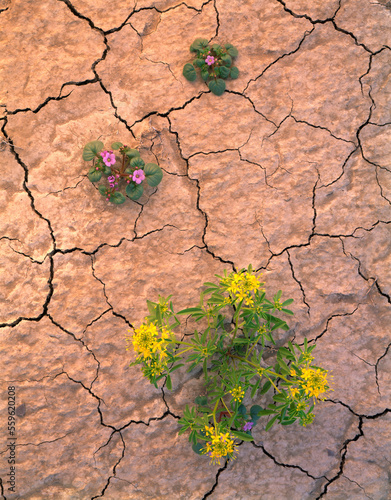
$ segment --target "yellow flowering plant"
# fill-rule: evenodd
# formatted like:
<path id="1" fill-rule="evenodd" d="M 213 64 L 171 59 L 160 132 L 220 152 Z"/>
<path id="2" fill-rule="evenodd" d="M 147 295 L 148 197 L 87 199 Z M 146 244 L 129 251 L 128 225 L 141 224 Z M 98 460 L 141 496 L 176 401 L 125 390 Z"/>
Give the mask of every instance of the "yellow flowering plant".
<path id="1" fill-rule="evenodd" d="M 278 347 L 275 363 L 269 366 L 263 358 L 265 351 L 275 344 L 273 334 L 278 329 L 289 330 L 288 324 L 276 314 L 294 315 L 287 307 L 294 299 L 281 300 L 282 292 L 278 291 L 270 301 L 266 297 L 264 283 L 250 265 L 247 269 L 216 276 L 219 283 L 206 282 L 198 305 L 175 312 L 170 298 L 159 297 L 158 303 L 147 301 L 149 313 L 143 324 L 127 337 L 128 347 L 134 350 L 137 359 L 130 365 L 141 365 L 143 373 L 155 386 L 164 377 L 166 388 L 172 389 L 171 373 L 189 362 L 188 372 L 201 365 L 203 369 L 206 395 L 197 397 L 193 407 L 186 405 L 183 416 L 179 421 L 181 427 L 179 434 L 189 431 L 189 439 L 195 452 L 209 456 L 213 465 L 223 460 L 236 458 L 238 441 L 253 441 L 251 430 L 262 415 L 270 418 L 264 429 L 269 430 L 276 421 L 283 425 L 290 425 L 297 421 L 304 427 L 314 420 L 313 408 L 317 400 L 322 400 L 330 389 L 327 370 L 314 365 L 312 352 L 316 344 L 309 346 L 306 338 L 302 346 L 288 342 L 287 347 Z M 179 315 L 191 316 L 197 323 L 203 320 L 207 325 L 202 332 L 197 331 L 189 338 L 179 340 L 172 331 L 180 325 Z M 248 394 L 252 400 L 257 395 L 263 395 L 273 390 L 273 402 L 263 408 L 257 404 L 247 408 L 243 401 Z"/>

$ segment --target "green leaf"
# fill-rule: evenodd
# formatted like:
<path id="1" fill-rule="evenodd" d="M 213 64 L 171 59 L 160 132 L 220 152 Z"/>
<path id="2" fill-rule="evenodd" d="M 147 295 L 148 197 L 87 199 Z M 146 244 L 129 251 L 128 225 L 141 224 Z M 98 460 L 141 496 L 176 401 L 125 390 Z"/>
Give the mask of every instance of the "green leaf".
<path id="1" fill-rule="evenodd" d="M 182 367 L 183 366 L 185 365 L 183 363 L 181 364 L 176 365 L 171 368 L 170 369 L 170 373 L 171 373 L 176 370 Z"/>
<path id="2" fill-rule="evenodd" d="M 223 67 L 220 67 L 220 74 L 221 78 L 226 79 L 230 74 L 230 69 L 225 66 L 221 66 Z"/>
<path id="3" fill-rule="evenodd" d="M 292 315 L 293 317 L 294 313 L 292 311 L 285 308 L 282 308 L 282 312 L 284 312 L 285 314 Z"/>
<path id="4" fill-rule="evenodd" d="M 121 148 L 124 145 L 120 142 L 116 142 L 112 143 L 111 147 L 113 150 L 117 150 Z"/>
<path id="5" fill-rule="evenodd" d="M 266 381 L 262 388 L 260 392 L 260 394 L 265 394 L 270 389 L 271 385 L 272 385 L 270 381 Z"/>
<path id="6" fill-rule="evenodd" d="M 200 455 L 202 455 L 202 451 L 201 451 L 204 447 L 205 446 L 201 443 L 200 443 L 196 442 L 198 443 L 192 445 L 192 448 L 194 452 Z"/>
<path id="7" fill-rule="evenodd" d="M 238 55 L 238 50 L 233 45 L 228 43 L 229 44 L 225 44 L 225 48 L 227 49 L 227 53 L 232 57 L 237 57 Z"/>
<path id="8" fill-rule="evenodd" d="M 260 384 L 260 380 L 259 378 L 252 388 L 251 393 L 251 397 L 252 399 L 255 395 L 256 391 L 257 391 Z"/>
<path id="9" fill-rule="evenodd" d="M 245 405 L 241 404 L 240 405 L 238 408 L 238 413 L 242 415 L 244 417 L 246 416 L 247 412 Z"/>
<path id="10" fill-rule="evenodd" d="M 110 176 L 112 172 L 111 173 L 111 168 L 105 165 L 104 166 L 104 172 L 103 172 L 106 176 Z"/>
<path id="11" fill-rule="evenodd" d="M 98 188 L 98 192 L 99 191 L 101 195 L 106 197 L 107 195 L 107 190 L 106 186 L 102 185 L 101 184 Z"/>
<path id="12" fill-rule="evenodd" d="M 293 424 L 296 420 L 296 418 L 293 419 L 287 420 L 285 420 L 281 421 L 281 424 L 284 425 L 289 425 Z"/>
<path id="13" fill-rule="evenodd" d="M 244 441 L 252 442 L 254 439 L 251 435 L 244 432 L 238 431 L 234 431 L 232 430 L 231 432 L 235 437 Z"/>
<path id="14" fill-rule="evenodd" d="M 166 382 L 166 386 L 168 390 L 171 390 L 172 388 L 172 383 L 170 375 L 167 375 Z"/>
<path id="15" fill-rule="evenodd" d="M 83 160 L 88 161 L 95 159 L 93 158 L 97 156 L 98 156 L 99 152 L 103 149 L 104 145 L 101 141 L 93 141 L 88 143 L 87 144 L 83 150 Z"/>
<path id="16" fill-rule="evenodd" d="M 209 77 L 209 73 L 208 69 L 205 69 L 201 70 L 201 76 L 204 81 L 207 81 Z"/>
<path id="17" fill-rule="evenodd" d="M 219 289 L 219 286 L 214 283 L 210 282 L 204 282 L 203 285 L 204 286 L 212 288 Z"/>
<path id="18" fill-rule="evenodd" d="M 234 66 L 230 68 L 230 75 L 232 79 L 237 79 L 239 75 L 239 71 L 237 67 Z"/>
<path id="19" fill-rule="evenodd" d="M 136 184 L 132 182 L 127 185 L 126 189 L 126 193 L 129 198 L 133 200 L 137 200 L 138 199 L 142 196 L 143 192 L 143 188 L 142 184 Z"/>
<path id="20" fill-rule="evenodd" d="M 197 396 L 195 399 L 195 404 L 202 406 L 203 406 L 207 405 L 208 401 L 208 400 L 206 396 Z"/>
<path id="21" fill-rule="evenodd" d="M 208 380 L 207 367 L 207 358 L 205 358 L 203 362 L 203 370 L 205 379 Z"/>
<path id="22" fill-rule="evenodd" d="M 262 410 L 262 407 L 258 405 L 253 405 L 250 409 L 250 414 L 252 418 L 258 417 L 259 412 Z"/>
<path id="23" fill-rule="evenodd" d="M 277 394 L 273 396 L 273 400 L 277 402 L 285 403 L 286 401 L 286 397 L 282 394 Z"/>
<path id="24" fill-rule="evenodd" d="M 207 47 L 209 43 L 208 40 L 201 38 L 197 38 L 192 44 L 190 47 L 190 51 L 193 52 L 201 51 Z"/>
<path id="25" fill-rule="evenodd" d="M 152 187 L 154 187 L 158 185 L 161 181 L 163 176 L 163 172 L 162 171 L 158 165 L 154 163 L 147 163 L 144 168 L 144 172 L 146 177 L 147 183 Z"/>
<path id="26" fill-rule="evenodd" d="M 276 420 L 278 416 L 279 415 L 275 415 L 268 423 L 266 426 L 265 430 L 267 431 L 272 427 Z"/>
<path id="27" fill-rule="evenodd" d="M 199 67 L 200 68 L 205 64 L 205 60 L 200 58 L 199 58 L 195 60 L 195 66 Z"/>
<path id="28" fill-rule="evenodd" d="M 282 307 L 285 307 L 289 305 L 294 302 L 294 299 L 288 299 L 282 303 Z"/>
<path id="29" fill-rule="evenodd" d="M 208 86 L 212 93 L 213 93 L 218 96 L 220 96 L 224 93 L 226 86 L 224 80 L 220 79 L 216 79 L 218 80 L 211 80 L 208 84 Z"/>
<path id="30" fill-rule="evenodd" d="M 201 311 L 202 313 L 202 309 L 198 307 L 193 307 L 195 308 L 187 308 L 180 311 L 175 314 L 190 314 L 196 312 L 200 313 Z"/>
<path id="31" fill-rule="evenodd" d="M 212 47 L 212 49 L 216 52 L 220 51 L 221 50 L 221 46 L 218 44 L 213 44 Z"/>
<path id="32" fill-rule="evenodd" d="M 221 57 L 221 61 L 222 60 L 224 66 L 231 66 L 232 62 L 232 58 L 231 57 L 229 54 L 226 54 Z"/>
<path id="33" fill-rule="evenodd" d="M 188 63 L 184 66 L 183 71 L 183 75 L 188 81 L 192 82 L 196 80 L 196 72 L 194 66 L 190 63 Z"/>
<path id="34" fill-rule="evenodd" d="M 88 177 L 91 182 L 98 182 L 101 178 L 102 177 L 102 173 L 100 170 L 96 170 L 96 168 L 94 167 L 92 168 L 91 168 L 88 174 Z"/>
<path id="35" fill-rule="evenodd" d="M 262 410 L 259 412 L 258 413 L 259 418 L 261 416 L 275 414 L 275 411 L 273 410 Z"/>
<path id="36" fill-rule="evenodd" d="M 145 165 L 144 159 L 143 161 L 142 158 L 138 156 L 139 157 L 135 157 L 130 160 L 130 164 L 132 168 L 143 168 Z"/>
<path id="37" fill-rule="evenodd" d="M 126 200 L 125 196 L 121 193 L 120 192 L 116 192 L 110 196 L 109 199 L 110 202 L 116 204 L 121 204 L 125 202 Z"/>
<path id="38" fill-rule="evenodd" d="M 135 149 L 128 149 L 125 154 L 131 159 L 135 157 L 139 157 L 140 155 L 139 151 Z"/>
<path id="39" fill-rule="evenodd" d="M 282 359 L 278 359 L 278 363 L 280 366 L 282 370 L 283 371 L 287 373 L 291 372 L 290 371 L 289 367 L 287 365 Z"/>

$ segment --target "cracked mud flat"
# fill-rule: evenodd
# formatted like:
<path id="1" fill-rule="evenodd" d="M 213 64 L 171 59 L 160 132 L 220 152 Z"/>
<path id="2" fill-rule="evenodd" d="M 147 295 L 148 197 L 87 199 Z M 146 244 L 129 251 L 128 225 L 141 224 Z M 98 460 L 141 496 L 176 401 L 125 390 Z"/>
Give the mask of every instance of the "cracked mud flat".
<path id="1" fill-rule="evenodd" d="M 391 116 L 391 11 L 386 1 L 348 0 L 256 0 L 118 1 L 115 10 L 102 0 L 0 0 L 0 156 L 2 160 L 0 242 L 1 276 L 0 306 L 1 406 L 1 498 L 33 500 L 147 499 L 284 500 L 390 500 L 391 468 Z M 202 389 L 198 373 L 175 373 L 173 391 L 154 388 L 142 378 L 139 370 L 128 366 L 133 356 L 125 350 L 124 334 L 145 317 L 145 300 L 172 293 L 177 309 L 193 304 L 203 282 L 225 269 L 238 269 L 250 263 L 263 272 L 270 294 L 280 289 L 295 300 L 291 330 L 280 339 L 303 342 L 304 335 L 317 343 L 316 362 L 333 371 L 334 391 L 326 401 L 316 406 L 313 426 L 264 429 L 266 421 L 254 428 L 255 443 L 242 443 L 236 462 L 210 467 L 208 460 L 193 453 L 185 437 L 178 436 L 178 419 L 184 408 Z M 116 140 L 137 146 L 148 161 L 157 161 L 166 173 L 157 189 L 148 188 L 140 201 L 109 206 L 86 177 L 87 166 L 81 159 L 84 144 L 99 137 L 106 145 Z M 237 63 L 241 73 L 220 98 L 212 95 L 200 80 L 191 84 L 182 77 L 182 66 L 191 59 L 187 48 L 196 37 L 231 43 L 239 48 Z M 9 491 L 6 438 L 7 386 L 15 385 L 17 402 L 16 493 Z"/>

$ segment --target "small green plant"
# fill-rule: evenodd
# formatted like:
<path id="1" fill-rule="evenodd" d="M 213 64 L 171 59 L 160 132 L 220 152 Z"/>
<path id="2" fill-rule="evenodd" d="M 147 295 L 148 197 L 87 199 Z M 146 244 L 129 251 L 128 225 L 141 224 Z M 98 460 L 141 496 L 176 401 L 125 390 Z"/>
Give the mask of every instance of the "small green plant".
<path id="1" fill-rule="evenodd" d="M 224 80 L 228 78 L 236 79 L 239 75 L 238 67 L 232 66 L 233 60 L 238 55 L 238 51 L 233 45 L 228 43 L 223 46 L 216 44 L 210 46 L 207 39 L 197 38 L 190 47 L 191 52 L 196 53 L 196 59 L 192 63 L 187 63 L 183 69 L 183 74 L 188 81 L 193 82 L 196 78 L 196 68 L 201 69 L 201 77 L 207 84 L 212 93 L 219 96 L 224 93 L 226 86 Z"/>
<path id="2" fill-rule="evenodd" d="M 145 179 L 149 185 L 153 187 L 157 186 L 161 181 L 164 173 L 156 163 L 145 163 L 140 156 L 138 150 L 129 147 L 117 141 L 111 145 L 111 150 L 104 150 L 104 144 L 100 141 L 92 141 L 85 146 L 83 152 L 83 160 L 94 162 L 89 170 L 88 175 L 89 180 L 94 183 L 100 181 L 103 175 L 107 176 L 108 185 L 101 184 L 98 188 L 99 192 L 109 201 L 115 204 L 123 204 L 127 198 L 119 191 L 121 183 L 126 185 L 125 192 L 128 197 L 133 200 L 139 199 L 143 193 L 144 189 L 142 184 Z M 120 161 L 112 150 L 119 150 L 121 157 Z"/>
<path id="3" fill-rule="evenodd" d="M 294 299 L 281 301 L 282 292 L 278 291 L 271 301 L 266 298 L 264 285 L 249 267 L 236 273 L 224 271 L 224 276 L 217 276 L 219 283 L 206 282 L 198 305 L 175 313 L 170 298 L 159 297 L 158 303 L 147 301 L 149 315 L 144 322 L 131 336 L 127 336 L 128 348 L 132 348 L 137 356 L 132 365 L 141 365 L 143 374 L 156 388 L 158 382 L 165 377 L 166 388 L 172 389 L 171 373 L 183 366 L 184 354 L 190 371 L 200 365 L 205 379 L 205 395 L 198 396 L 193 407 L 186 405 L 183 416 L 179 421 L 181 427 L 179 434 L 190 431 L 189 439 L 195 452 L 209 456 L 212 463 L 220 463 L 220 459 L 234 459 L 237 453 L 237 440 L 252 441 L 251 431 L 261 416 L 269 416 L 266 431 L 270 429 L 276 421 L 283 425 L 293 424 L 297 419 L 302 426 L 312 423 L 314 416 L 312 412 L 317 399 L 322 399 L 330 389 L 327 380 L 327 371 L 312 364 L 315 345 L 309 346 L 306 338 L 303 346 L 289 342 L 286 347 L 278 347 L 274 366 L 268 364 L 262 359 L 268 343 L 275 344 L 273 333 L 278 329 L 289 330 L 287 323 L 275 314 L 294 314 L 287 308 Z M 203 320 L 207 325 L 203 332 L 195 331 L 193 336 L 178 340 L 172 331 L 180 324 L 178 315 L 190 315 L 197 322 Z M 248 394 L 251 400 L 258 394 L 265 395 L 269 390 L 273 390 L 272 402 L 264 408 L 258 405 L 246 406 L 243 402 Z M 229 313 L 229 317 L 223 316 L 222 311 Z"/>

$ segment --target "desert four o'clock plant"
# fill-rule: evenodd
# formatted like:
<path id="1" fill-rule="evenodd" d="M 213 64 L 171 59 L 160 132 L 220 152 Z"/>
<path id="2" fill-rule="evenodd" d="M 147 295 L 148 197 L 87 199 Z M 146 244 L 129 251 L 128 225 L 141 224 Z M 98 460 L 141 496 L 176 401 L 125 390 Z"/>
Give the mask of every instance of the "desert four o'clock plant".
<path id="1" fill-rule="evenodd" d="M 237 440 L 252 441 L 251 430 L 262 416 L 269 417 L 266 432 L 277 422 L 283 425 L 290 425 L 297 421 L 304 427 L 314 420 L 313 408 L 316 400 L 323 399 L 330 389 L 327 379 L 328 371 L 313 364 L 312 350 L 316 347 L 305 340 L 302 346 L 288 342 L 287 347 L 278 348 L 274 365 L 269 365 L 262 359 L 268 343 L 275 344 L 273 334 L 278 329 L 289 330 L 287 323 L 277 316 L 294 314 L 287 308 L 294 299 L 282 300 L 280 291 L 270 300 L 266 299 L 265 285 L 250 267 L 218 277 L 218 283 L 206 282 L 198 305 L 175 313 L 170 297 L 160 297 L 158 302 L 147 301 L 149 313 L 143 324 L 127 337 L 128 349 L 134 350 L 137 359 L 130 365 L 140 365 L 144 376 L 155 386 L 164 378 L 167 389 L 172 390 L 171 373 L 188 363 L 188 372 L 200 365 L 203 370 L 206 394 L 195 399 L 195 406 L 186 405 L 183 416 L 179 421 L 181 427 L 179 434 L 189 431 L 189 439 L 196 453 L 209 456 L 212 463 L 220 463 L 220 459 L 234 459 L 238 451 Z M 173 330 L 180 325 L 178 315 L 189 315 L 197 322 L 204 320 L 206 327 L 201 331 L 196 330 L 193 336 L 177 339 Z M 252 400 L 256 395 L 263 395 L 273 390 L 272 402 L 265 407 L 253 404 L 249 409 L 244 403 L 245 396 Z"/>
<path id="2" fill-rule="evenodd" d="M 125 192 L 128 197 L 133 200 L 139 199 L 144 192 L 143 181 L 145 180 L 150 186 L 155 187 L 161 182 L 164 173 L 156 163 L 146 163 L 142 159 L 138 150 L 129 147 L 119 142 L 112 143 L 110 150 L 104 150 L 104 144 L 100 141 L 92 141 L 85 146 L 83 152 L 83 160 L 93 162 L 89 170 L 88 175 L 89 180 L 94 183 L 100 181 L 103 175 L 107 177 L 108 185 L 103 184 L 99 185 L 98 189 L 101 195 L 105 197 L 107 201 L 116 204 L 123 204 L 127 198 L 120 192 L 121 184 L 125 185 Z M 119 161 L 114 152 L 118 150 L 121 156 Z"/>
<path id="3" fill-rule="evenodd" d="M 212 93 L 218 96 L 222 95 L 226 88 L 225 81 L 227 78 L 236 79 L 239 75 L 239 71 L 237 67 L 233 65 L 233 59 L 238 56 L 238 51 L 233 45 L 228 43 L 222 46 L 218 44 L 213 44 L 210 46 L 207 39 L 197 38 L 190 47 L 190 51 L 195 54 L 196 59 L 191 63 L 187 63 L 183 69 L 183 74 L 188 81 L 193 82 L 196 78 L 196 68 L 199 68 L 201 72 L 201 77 L 207 84 Z"/>

